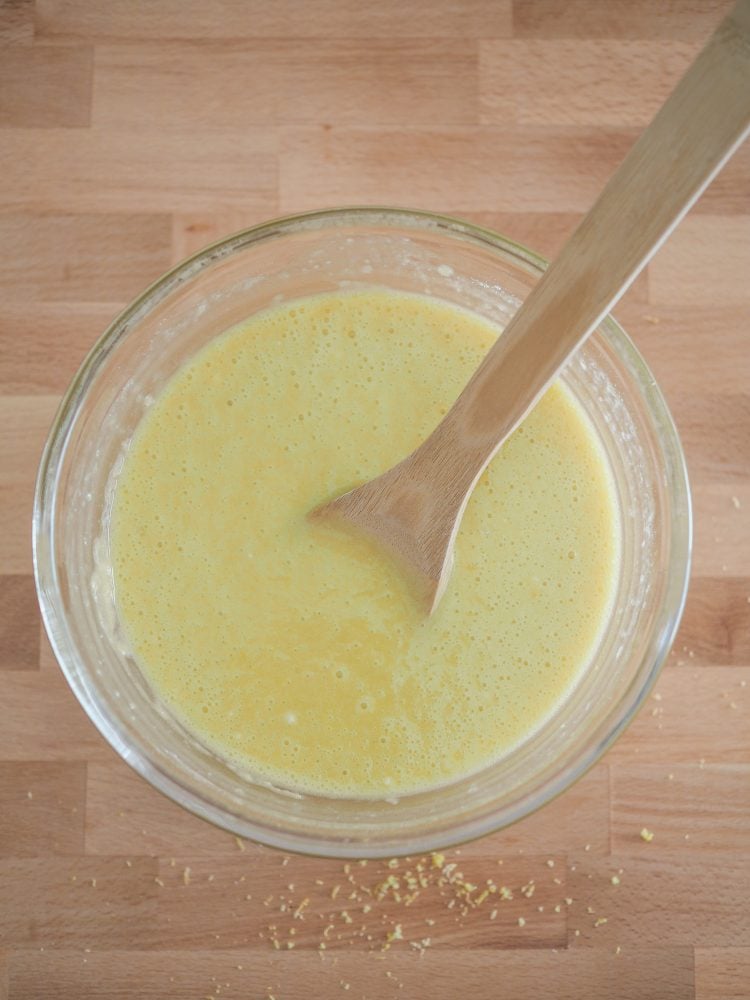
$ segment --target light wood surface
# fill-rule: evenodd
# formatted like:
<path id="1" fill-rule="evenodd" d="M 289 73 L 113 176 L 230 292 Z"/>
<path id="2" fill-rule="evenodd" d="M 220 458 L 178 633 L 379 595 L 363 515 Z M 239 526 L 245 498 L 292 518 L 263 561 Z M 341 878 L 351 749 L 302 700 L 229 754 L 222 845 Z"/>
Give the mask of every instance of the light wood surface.
<path id="1" fill-rule="evenodd" d="M 739 0 L 722 22 L 608 182 L 606 186 L 480 364 L 452 406 L 426 439 L 393 467 L 311 512 L 311 517 L 343 523 L 367 534 L 395 556 L 413 579 L 427 614 L 435 609 L 447 587 L 453 565 L 454 546 L 466 506 L 479 479 L 494 455 L 536 404 L 575 351 L 605 317 L 718 172 L 750 132 L 750 0 Z"/>
<path id="2" fill-rule="evenodd" d="M 654 369 L 681 430 L 692 478 L 696 520 L 694 574 L 683 626 L 653 698 L 604 761 L 558 801 L 509 830 L 447 854 L 471 882 L 506 884 L 514 898 L 462 912 L 453 887 L 437 885 L 436 868 L 414 904 L 344 898 L 354 891 L 340 863 L 291 858 L 235 840 L 178 809 L 130 772 L 98 736 L 69 693 L 42 634 L 31 577 L 29 526 L 34 469 L 58 398 L 87 349 L 119 307 L 175 260 L 220 235 L 279 213 L 353 202 L 404 204 L 460 214 L 497 228 L 549 255 L 559 249 L 650 115 L 731 5 L 723 0 L 388 0 L 375 4 L 343 0 L 6 0 L 0 4 L 0 848 L 0 999 L 5 1000 L 266 1000 L 328 1000 L 333 997 L 607 1000 L 748 1000 L 750 983 L 750 148 L 741 150 L 615 310 Z M 372 887 L 394 871 L 375 864 L 350 869 L 356 883 Z M 295 920 L 281 898 L 311 902 Z M 397 923 L 404 937 L 380 950 Z M 333 913 L 326 951 L 318 948 Z"/>

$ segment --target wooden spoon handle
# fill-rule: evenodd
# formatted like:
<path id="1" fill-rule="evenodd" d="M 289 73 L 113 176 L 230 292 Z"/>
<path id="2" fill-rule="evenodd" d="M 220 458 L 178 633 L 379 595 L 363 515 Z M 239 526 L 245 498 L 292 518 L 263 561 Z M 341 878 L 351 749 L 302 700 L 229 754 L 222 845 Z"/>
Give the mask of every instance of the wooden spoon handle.
<path id="1" fill-rule="evenodd" d="M 718 28 L 645 132 L 641 135 L 594 205 L 491 350 L 446 417 L 418 451 L 425 464 L 454 449 L 450 464 L 438 462 L 433 472 L 443 491 L 443 499 L 456 508 L 507 436 L 517 427 L 572 354 L 604 317 L 750 131 L 750 0 L 741 0 Z"/>

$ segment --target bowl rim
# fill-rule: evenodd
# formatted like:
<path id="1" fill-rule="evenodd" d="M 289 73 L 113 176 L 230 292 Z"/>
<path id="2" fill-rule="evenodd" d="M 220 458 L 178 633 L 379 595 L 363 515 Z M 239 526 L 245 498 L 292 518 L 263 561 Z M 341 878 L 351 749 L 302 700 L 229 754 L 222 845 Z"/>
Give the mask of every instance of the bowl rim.
<path id="1" fill-rule="evenodd" d="M 218 827 L 276 849 L 326 858 L 391 857 L 459 845 L 512 825 L 559 797 L 589 771 L 621 735 L 648 698 L 672 645 L 683 612 L 689 584 L 692 553 L 693 513 L 685 456 L 673 418 L 655 378 L 631 338 L 610 314 L 597 327 L 638 382 L 652 427 L 656 428 L 660 449 L 671 460 L 670 509 L 683 512 L 680 518 L 671 517 L 669 582 L 657 614 L 659 644 L 647 674 L 623 696 L 621 710 L 605 737 L 579 751 L 572 767 L 562 771 L 499 813 L 489 813 L 480 821 L 460 821 L 447 833 L 443 830 L 421 838 L 418 847 L 406 842 L 402 849 L 360 841 L 314 839 L 233 815 L 161 768 L 140 749 L 126 742 L 86 683 L 87 666 L 77 670 L 71 661 L 80 659 L 54 599 L 60 590 L 54 557 L 58 474 L 63 463 L 79 404 L 100 367 L 142 315 L 205 268 L 242 248 L 283 232 L 321 229 L 330 224 L 383 224 L 423 230 L 430 227 L 455 237 L 466 237 L 507 254 L 531 274 L 541 274 L 548 261 L 528 247 L 493 230 L 453 216 L 423 210 L 373 205 L 354 205 L 276 217 L 217 240 L 173 266 L 144 289 L 111 322 L 89 350 L 62 397 L 44 444 L 35 483 L 32 520 L 32 554 L 35 583 L 45 630 L 62 673 L 87 716 L 118 755 L 146 781 L 171 800 Z M 533 795 L 535 802 L 530 807 L 525 799 Z"/>

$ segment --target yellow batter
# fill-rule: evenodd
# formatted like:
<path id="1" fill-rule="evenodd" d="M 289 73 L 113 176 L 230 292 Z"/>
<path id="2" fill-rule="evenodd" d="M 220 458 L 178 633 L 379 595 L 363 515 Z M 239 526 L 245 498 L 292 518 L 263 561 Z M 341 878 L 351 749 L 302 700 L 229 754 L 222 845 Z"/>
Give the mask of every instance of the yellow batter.
<path id="1" fill-rule="evenodd" d="M 526 739 L 570 692 L 590 658 L 610 610 L 618 568 L 620 527 L 610 474 L 597 438 L 577 403 L 561 384 L 554 386 L 494 460 L 470 502 L 458 539 L 454 573 L 436 614 L 425 619 L 399 569 L 364 540 L 305 519 L 309 509 L 391 466 L 415 447 L 438 422 L 498 333 L 488 321 L 440 301 L 378 289 L 301 299 L 262 312 L 215 340 L 175 375 L 137 430 L 117 486 L 111 528 L 116 599 L 135 654 L 157 692 L 198 738 L 245 770 L 289 788 L 331 795 L 391 796 L 436 786 L 478 770 Z"/>

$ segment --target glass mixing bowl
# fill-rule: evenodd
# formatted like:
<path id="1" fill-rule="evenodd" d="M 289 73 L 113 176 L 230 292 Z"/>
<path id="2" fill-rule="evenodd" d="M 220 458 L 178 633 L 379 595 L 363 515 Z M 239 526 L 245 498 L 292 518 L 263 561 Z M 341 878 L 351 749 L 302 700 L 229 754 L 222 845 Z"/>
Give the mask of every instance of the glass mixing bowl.
<path id="1" fill-rule="evenodd" d="M 189 258 L 152 285 L 114 321 L 88 355 L 61 403 L 40 464 L 33 517 L 34 562 L 38 592 L 47 633 L 68 682 L 93 723 L 125 761 L 174 801 L 237 835 L 284 849 L 336 857 L 378 857 L 422 852 L 483 835 L 518 820 L 556 796 L 583 774 L 624 730 L 649 693 L 672 642 L 684 604 L 690 561 L 691 510 L 684 458 L 674 424 L 652 374 L 623 330 L 608 317 L 566 368 L 562 376 L 592 419 L 611 463 L 622 514 L 623 555 L 614 610 L 596 654 L 580 683 L 544 726 L 515 751 L 480 772 L 443 787 L 393 800 L 350 800 L 303 795 L 250 780 L 192 736 L 157 697 L 136 664 L 118 620 L 109 555 L 108 523 L 116 478 L 135 427 L 172 374 L 206 342 L 254 312 L 278 301 L 336 289 L 377 286 L 435 296 L 481 313 L 503 326 L 545 268 L 544 259 L 495 233 L 451 218 L 411 211 L 366 208 L 325 211 L 273 221 L 228 238 Z"/>

